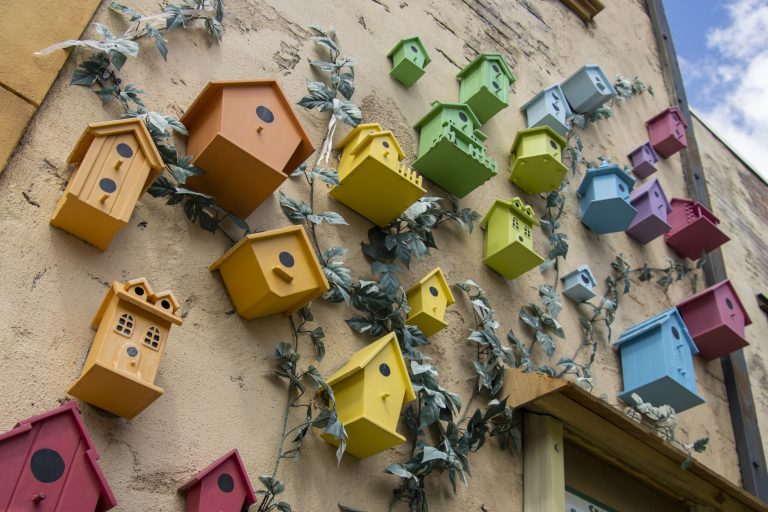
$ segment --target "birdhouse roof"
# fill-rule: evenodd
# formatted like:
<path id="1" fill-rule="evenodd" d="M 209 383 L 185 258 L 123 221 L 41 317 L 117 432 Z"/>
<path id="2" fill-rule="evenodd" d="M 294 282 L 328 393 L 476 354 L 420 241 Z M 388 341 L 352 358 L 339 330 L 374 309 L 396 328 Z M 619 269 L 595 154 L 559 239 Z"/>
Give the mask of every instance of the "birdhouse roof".
<path id="1" fill-rule="evenodd" d="M 665 116 L 673 112 L 677 113 L 678 116 L 686 129 L 688 126 L 686 119 L 682 112 L 678 106 L 672 106 L 660 112 L 647 121 L 646 122 L 646 126 L 651 124 L 660 118 Z"/>
<path id="2" fill-rule="evenodd" d="M 246 499 L 244 505 L 250 506 L 255 503 L 257 499 L 248 475 L 241 458 L 237 449 L 232 449 L 217 460 L 202 470 L 193 478 L 178 489 L 179 492 L 184 492 L 203 481 L 211 472 L 215 470 L 231 458 L 234 460 L 241 482 L 246 493 Z"/>
<path id="3" fill-rule="evenodd" d="M 563 106 L 565 110 L 566 117 L 571 115 L 573 113 L 571 109 L 559 84 L 554 84 L 544 89 L 536 94 L 532 99 L 527 102 L 521 107 L 521 111 L 525 111 L 529 105 L 539 100 L 542 96 L 551 91 L 556 90 L 563 101 Z"/>
<path id="4" fill-rule="evenodd" d="M 719 218 L 712 213 L 709 209 L 697 201 L 692 199 L 684 198 L 672 198 L 670 202 L 673 210 L 675 205 L 681 203 L 699 208 L 701 215 L 709 219 L 712 223 L 716 225 L 720 223 Z"/>
<path id="5" fill-rule="evenodd" d="M 390 57 L 404 45 L 408 43 L 416 44 L 425 58 L 424 67 L 425 67 L 432 61 L 425 47 L 422 42 L 418 36 L 415 36 L 402 39 L 393 47 L 387 55 L 387 57 Z"/>
<path id="6" fill-rule="evenodd" d="M 730 296 L 732 296 L 745 317 L 745 325 L 750 325 L 752 321 L 748 314 L 746 309 L 736 292 L 730 280 L 724 280 L 688 298 L 678 304 L 677 307 L 681 307 L 697 301 L 703 297 L 713 293 L 720 288 L 727 288 L 730 292 Z"/>
<path id="7" fill-rule="evenodd" d="M 153 176 L 152 181 L 164 166 L 161 156 L 144 122 L 139 118 L 128 118 L 89 124 L 83 132 L 68 158 L 67 163 L 72 164 L 81 162 L 95 138 L 126 133 L 132 133 L 137 141 L 152 170 L 155 171 Z"/>
<path id="8" fill-rule="evenodd" d="M 349 131 L 349 133 L 337 144 L 336 149 L 341 150 L 351 142 L 361 131 L 372 130 L 378 132 L 383 131 L 383 128 L 377 123 L 367 123 L 363 124 L 359 124 Z"/>
<path id="9" fill-rule="evenodd" d="M 632 191 L 631 196 L 631 200 L 638 199 L 643 196 L 649 194 L 652 189 L 657 188 L 659 191 L 665 203 L 667 213 L 670 213 L 672 210 L 671 206 L 661 185 L 657 177 L 653 177 Z"/>
<path id="10" fill-rule="evenodd" d="M 353 354 L 347 363 L 337 370 L 326 382 L 332 386 L 344 380 L 362 370 L 385 348 L 392 343 L 395 349 L 396 364 L 399 371 L 399 375 L 403 382 L 405 389 L 405 393 L 404 404 L 416 399 L 416 397 L 395 333 L 390 333 Z"/>
<path id="11" fill-rule="evenodd" d="M 499 199 L 495 200 L 493 204 L 481 222 L 481 226 L 485 227 L 493 214 L 496 212 L 497 208 L 502 208 L 511 212 L 517 217 L 520 218 L 533 225 L 539 225 L 539 222 L 535 218 L 535 214 L 532 208 L 524 203 L 517 196 L 507 201 Z"/>
<path id="12" fill-rule="evenodd" d="M 431 104 L 431 108 L 429 112 L 418 121 L 414 126 L 414 128 L 419 128 L 427 123 L 441 112 L 443 108 L 449 107 L 452 108 L 457 108 L 465 112 L 473 123 L 473 127 L 478 127 L 482 125 L 472 110 L 468 105 L 461 103 L 446 103 L 438 101 L 433 101 Z"/>
<path id="13" fill-rule="evenodd" d="M 398 154 L 398 160 L 402 160 L 405 158 L 405 154 L 402 149 L 394 135 L 392 131 L 379 131 L 381 132 L 370 133 L 366 134 L 363 138 L 360 145 L 355 149 L 362 147 L 377 138 L 386 138 L 392 142 L 394 146 L 394 148 Z"/>
<path id="14" fill-rule="evenodd" d="M 179 325 L 183 323 L 182 319 L 176 314 L 179 304 L 172 292 L 166 291 L 156 294 L 154 294 L 148 282 L 145 278 L 139 278 L 123 282 L 113 281 L 98 310 L 92 322 L 92 326 L 95 327 L 100 323 L 113 296 L 117 296 L 121 300 L 128 302 L 154 315 L 174 324 Z M 147 293 L 142 297 L 137 297 L 127 291 L 138 284 L 142 285 Z M 171 311 L 162 308 L 159 303 L 161 298 L 168 298 L 172 305 Z"/>
<path id="15" fill-rule="evenodd" d="M 459 71 L 459 73 L 455 76 L 460 79 L 474 70 L 478 65 L 484 61 L 493 61 L 499 63 L 502 71 L 512 82 L 516 79 L 512 71 L 501 54 L 496 52 L 484 52 L 477 55 L 472 61 Z"/>
<path id="16" fill-rule="evenodd" d="M 574 270 L 568 273 L 561 277 L 562 282 L 567 279 L 576 275 L 580 275 L 582 274 L 587 276 L 590 281 L 592 286 L 595 286 L 597 283 L 595 278 L 590 269 L 587 265 L 581 265 Z"/>
<path id="17" fill-rule="evenodd" d="M 693 354 L 698 354 L 698 349 L 692 339 L 686 326 L 681 317 L 677 308 L 673 307 L 669 309 L 649 318 L 644 321 L 637 324 L 623 333 L 618 340 L 612 342 L 612 346 L 619 346 L 635 340 L 639 337 L 648 333 L 661 325 L 670 321 L 675 322 L 676 326 L 680 329 L 681 334 L 690 347 Z"/>
<path id="18" fill-rule="evenodd" d="M 619 177 L 627 186 L 631 190 L 636 182 L 635 178 L 624 172 L 620 166 L 615 164 L 607 164 L 605 162 L 598 167 L 588 169 L 577 191 L 577 195 L 580 197 L 584 195 L 593 180 L 597 177 L 605 175 L 613 174 Z"/>
<path id="19" fill-rule="evenodd" d="M 556 132 L 554 129 L 547 125 L 540 125 L 542 126 L 537 126 L 518 131 L 515 137 L 510 153 L 515 153 L 520 144 L 525 137 L 536 134 L 544 133 L 556 140 L 562 149 L 566 144 L 566 139 Z"/>
<path id="20" fill-rule="evenodd" d="M 447 298 L 448 305 L 454 305 L 455 299 L 444 275 L 439 267 L 437 267 L 412 286 L 405 292 L 408 294 L 413 290 L 424 285 L 433 277 L 437 278 Z"/>
<path id="21" fill-rule="evenodd" d="M 577 77 L 578 75 L 587 70 L 591 70 L 599 72 L 605 84 L 609 87 L 611 95 L 614 96 L 617 94 L 613 86 L 605 73 L 599 65 L 595 64 L 586 64 L 573 73 L 568 79 L 564 80 L 562 84 L 564 86 L 568 82 Z"/>

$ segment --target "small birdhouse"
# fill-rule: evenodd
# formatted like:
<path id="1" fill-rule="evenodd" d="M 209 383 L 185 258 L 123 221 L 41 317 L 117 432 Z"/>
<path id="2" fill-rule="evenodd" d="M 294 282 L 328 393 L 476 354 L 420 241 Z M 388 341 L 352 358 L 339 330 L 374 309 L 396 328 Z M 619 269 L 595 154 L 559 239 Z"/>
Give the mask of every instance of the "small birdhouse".
<path id="1" fill-rule="evenodd" d="M 240 316 L 249 320 L 277 313 L 291 314 L 329 290 L 329 284 L 302 226 L 291 226 L 247 235 L 209 267 L 210 272 L 219 271 L 232 303 Z"/>
<path id="2" fill-rule="evenodd" d="M 457 197 L 462 198 L 497 174 L 496 162 L 486 154 L 484 143 L 486 136 L 478 128 L 480 124 L 474 113 L 467 105 L 459 103 L 443 103 L 434 101 L 430 112 L 414 125 L 420 131 L 418 159 L 412 164 L 415 169 L 449 193 Z"/>
<path id="3" fill-rule="evenodd" d="M 646 244 L 669 231 L 671 227 L 667 222 L 668 215 L 671 210 L 670 204 L 658 179 L 653 178 L 631 192 L 630 204 L 638 211 L 626 232 L 630 237 L 642 244 Z"/>
<path id="4" fill-rule="evenodd" d="M 416 399 L 407 369 L 395 333 L 390 333 L 353 354 L 349 361 L 333 374 L 327 381 L 334 393 L 338 416 L 344 427 L 348 436 L 346 452 L 357 458 L 362 459 L 396 446 L 406 440 L 396 430 L 402 406 Z M 323 438 L 332 444 L 338 445 L 338 439 L 324 433 Z"/>
<path id="5" fill-rule="evenodd" d="M 186 493 L 186 512 L 241 512 L 247 510 L 250 505 L 254 504 L 257 500 L 248 475 L 238 451 L 233 449 L 204 469 L 192 479 L 179 488 L 179 492 Z"/>
<path id="6" fill-rule="evenodd" d="M 411 308 L 406 321 L 407 324 L 415 325 L 428 337 L 445 328 L 447 324 L 444 319 L 447 306 L 452 305 L 455 301 L 454 297 L 446 280 L 439 266 L 406 291 L 409 308 Z"/>
<path id="7" fill-rule="evenodd" d="M 630 404 L 635 404 L 630 395 L 637 393 L 643 400 L 656 406 L 669 405 L 678 413 L 705 402 L 698 394 L 692 356 L 698 352 L 682 319 L 676 308 L 671 308 L 644 321 L 627 330 L 614 344 L 620 348 L 624 390 L 618 397 Z"/>
<path id="8" fill-rule="evenodd" d="M 575 270 L 567 274 L 561 278 L 563 285 L 563 294 L 575 302 L 579 303 L 589 300 L 595 296 L 594 288 L 596 287 L 597 282 L 588 265 L 582 265 Z"/>
<path id="9" fill-rule="evenodd" d="M 713 360 L 727 355 L 748 345 L 745 335 L 745 327 L 753 323 L 729 280 L 725 280 L 687 299 L 676 306 L 698 349 L 701 357 L 707 360 Z"/>
<path id="10" fill-rule="evenodd" d="M 592 231 L 598 234 L 602 234 L 623 231 L 627 229 L 638 212 L 629 202 L 630 192 L 636 180 L 626 173 L 617 165 L 603 162 L 600 167 L 588 169 L 577 191 L 580 201 L 580 210 L 581 222 Z"/>
<path id="11" fill-rule="evenodd" d="M 510 87 L 516 80 L 510 68 L 500 53 L 483 52 L 479 54 L 457 74 L 457 78 L 460 82 L 460 102 L 468 105 L 477 117 L 482 126 L 497 113 L 508 106 L 509 93 Z"/>
<path id="12" fill-rule="evenodd" d="M 67 402 L 61 406 L 18 423 L 12 430 L 0 435 L 0 511 L 51 511 L 103 512 L 114 508 L 117 504 L 104 475 L 97 463 L 99 457 L 92 440 L 81 418 L 75 402 Z"/>
<path id="13" fill-rule="evenodd" d="M 668 222 L 671 226 L 670 230 L 664 234 L 664 239 L 667 245 L 673 249 L 677 254 L 695 261 L 699 259 L 703 254 L 714 250 L 731 239 L 718 228 L 719 220 L 713 213 L 701 204 L 693 200 L 688 199 L 672 198 L 671 203 L 671 211 L 668 217 Z"/>
<path id="14" fill-rule="evenodd" d="M 513 279 L 540 265 L 545 260 L 533 250 L 533 227 L 540 224 L 535 220 L 533 209 L 516 197 L 507 201 L 497 199 L 481 222 L 481 226 L 486 228 L 485 247 L 485 257 L 483 262 L 507 279 Z"/>
<path id="15" fill-rule="evenodd" d="M 357 126 L 344 138 L 337 148 L 343 151 L 339 170 L 340 184 L 331 189 L 330 195 L 379 226 L 385 226 L 396 218 L 427 191 L 422 187 L 422 177 L 408 168 L 400 165 L 405 156 L 392 131 L 383 131 L 377 123 Z M 359 132 L 365 133 L 362 137 Z"/>
<path id="16" fill-rule="evenodd" d="M 431 61 L 430 57 L 419 37 L 415 36 L 400 40 L 386 56 L 392 60 L 393 66 L 390 75 L 405 86 L 410 88 L 425 73 L 425 69 Z"/>
<path id="17" fill-rule="evenodd" d="M 646 126 L 649 136 L 649 140 L 657 154 L 666 159 L 683 149 L 687 146 L 687 138 L 686 134 L 687 124 L 679 107 L 675 106 L 663 111 L 646 122 Z"/>
<path id="18" fill-rule="evenodd" d="M 549 126 L 559 134 L 564 137 L 569 129 L 567 121 L 568 117 L 572 114 L 571 110 L 559 85 L 553 85 L 540 92 L 520 109 L 526 111 L 527 123 L 527 127 L 542 126 Z"/>
<path id="19" fill-rule="evenodd" d="M 584 66 L 559 85 L 572 111 L 582 114 L 588 114 L 593 112 L 617 94 L 613 86 L 599 65 L 588 64 Z"/>
<path id="20" fill-rule="evenodd" d="M 140 278 L 124 282 L 113 282 L 92 322 L 92 327 L 97 330 L 80 377 L 70 388 L 68 393 L 90 404 L 127 419 L 133 418 L 163 394 L 163 390 L 154 384 L 172 324 L 181 325 L 183 320 L 177 315 L 179 304 L 171 291 L 154 293 L 145 278 Z"/>
<path id="21" fill-rule="evenodd" d="M 630 153 L 628 157 L 632 166 L 633 173 L 640 179 L 644 179 L 657 171 L 655 165 L 658 161 L 658 157 L 651 144 L 647 142 Z"/>
<path id="22" fill-rule="evenodd" d="M 68 163 L 77 165 L 50 222 L 54 225 L 94 245 L 103 251 L 107 249 L 112 239 L 122 227 L 128 223 L 139 197 L 147 190 L 163 168 L 162 159 L 143 121 L 137 118 L 131 118 L 90 124 L 83 133 L 68 158 Z"/>
<path id="23" fill-rule="evenodd" d="M 516 136 L 510 153 L 510 181 L 528 194 L 545 192 L 556 190 L 559 186 L 567 172 L 567 168 L 561 161 L 562 151 L 566 144 L 565 139 L 548 126 L 539 126 L 519 131 Z"/>
<path id="24" fill-rule="evenodd" d="M 219 205 L 245 219 L 282 184 L 289 174 L 314 152 L 314 148 L 282 90 L 275 80 L 263 79 L 259 80 L 225 80 L 209 82 L 181 119 L 189 132 L 187 152 L 194 157 L 192 163 L 206 172 L 202 175 L 189 177 L 185 183 L 188 188 L 214 197 Z"/>

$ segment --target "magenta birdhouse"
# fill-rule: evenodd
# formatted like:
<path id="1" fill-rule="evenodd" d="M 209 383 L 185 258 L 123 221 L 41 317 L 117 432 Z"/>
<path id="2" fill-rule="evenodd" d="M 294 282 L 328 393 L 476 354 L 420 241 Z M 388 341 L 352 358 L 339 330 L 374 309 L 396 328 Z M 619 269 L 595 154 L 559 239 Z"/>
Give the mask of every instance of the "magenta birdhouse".
<path id="1" fill-rule="evenodd" d="M 186 512 L 240 512 L 248 509 L 248 507 L 256 502 L 256 497 L 238 451 L 233 449 L 204 469 L 191 480 L 179 488 L 179 492 L 186 492 Z"/>
<path id="2" fill-rule="evenodd" d="M 745 327 L 751 324 L 751 320 L 729 280 L 725 280 L 680 303 L 677 307 L 699 351 L 701 357 L 707 360 L 717 359 L 748 345 L 745 335 Z"/>
<path id="3" fill-rule="evenodd" d="M 112 509 L 117 503 L 96 461 L 99 457 L 74 401 L 68 403 L 44 413 L 19 422 L 13 430 L 0 435 L 0 510 L 26 512 L 100 512 Z"/>
<path id="4" fill-rule="evenodd" d="M 632 166 L 633 173 L 640 179 L 644 179 L 657 171 L 655 165 L 658 161 L 658 157 L 650 143 L 647 142 L 636 149 L 629 154 L 628 157 Z"/>
<path id="5" fill-rule="evenodd" d="M 687 125 L 682 113 L 677 106 L 666 109 L 646 122 L 650 142 L 657 154 L 666 159 L 686 147 L 687 143 L 686 131 Z"/>
<path id="6" fill-rule="evenodd" d="M 672 198 L 671 203 L 672 212 L 668 215 L 668 222 L 671 226 L 671 230 L 665 233 L 664 238 L 666 243 L 679 255 L 694 260 L 699 259 L 703 253 L 712 251 L 731 239 L 717 227 L 720 221 L 712 212 L 698 202 L 688 199 Z"/>
<path id="7" fill-rule="evenodd" d="M 626 233 L 641 244 L 645 244 L 669 231 L 671 227 L 666 221 L 671 210 L 671 206 L 657 178 L 653 178 L 631 192 L 630 199 L 630 204 L 638 211 L 629 227 L 626 229 Z"/>

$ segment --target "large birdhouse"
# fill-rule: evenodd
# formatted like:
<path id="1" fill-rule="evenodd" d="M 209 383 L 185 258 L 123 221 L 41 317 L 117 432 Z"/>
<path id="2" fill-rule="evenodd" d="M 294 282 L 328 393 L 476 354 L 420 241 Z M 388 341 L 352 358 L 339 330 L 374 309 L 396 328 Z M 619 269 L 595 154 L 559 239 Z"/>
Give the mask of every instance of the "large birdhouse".
<path id="1" fill-rule="evenodd" d="M 99 455 L 81 418 L 75 402 L 68 402 L 61 406 L 18 423 L 12 430 L 0 435 L 0 510 L 6 511 L 31 512 L 102 512 L 114 508 L 117 503 L 97 462 Z"/>
<path id="2" fill-rule="evenodd" d="M 331 188 L 330 195 L 379 226 L 385 226 L 396 218 L 427 191 L 422 187 L 422 177 L 400 163 L 406 157 L 391 131 L 383 131 L 377 123 L 357 126 L 343 139 L 337 148 L 343 151 L 339 172 L 339 185 Z"/>
<path id="3" fill-rule="evenodd" d="M 751 320 L 730 281 L 725 280 L 687 299 L 676 306 L 698 349 L 701 356 L 707 360 L 713 360 L 727 355 L 748 345 L 745 335 L 745 326 L 752 324 Z"/>
<path id="4" fill-rule="evenodd" d="M 468 105 L 477 117 L 482 126 L 497 113 L 508 106 L 509 92 L 510 87 L 515 81 L 515 77 L 510 68 L 500 53 L 485 52 L 478 54 L 476 58 L 468 64 L 457 74 L 457 78 L 460 82 L 460 102 Z"/>
<path id="5" fill-rule="evenodd" d="M 693 200 L 688 199 L 672 198 L 671 203 L 671 211 L 668 217 L 668 222 L 671 226 L 670 230 L 664 234 L 664 241 L 679 255 L 697 261 L 703 254 L 714 250 L 731 239 L 718 228 L 719 220 L 713 213 L 701 204 Z"/>
<path id="6" fill-rule="evenodd" d="M 588 169 L 577 191 L 580 201 L 580 210 L 581 222 L 592 231 L 598 234 L 602 234 L 623 231 L 627 229 L 638 212 L 629 202 L 630 192 L 636 180 L 625 172 L 617 165 L 603 162 L 600 167 Z"/>
<path id="7" fill-rule="evenodd" d="M 289 174 L 313 153 L 314 148 L 282 90 L 275 80 L 225 80 L 209 82 L 181 119 L 189 132 L 187 151 L 193 158 L 193 164 L 204 170 L 204 174 L 187 178 L 186 187 L 213 196 L 221 206 L 243 218 L 248 216 L 285 181 Z"/>
<path id="8" fill-rule="evenodd" d="M 247 319 L 252 319 L 278 313 L 291 314 L 318 297 L 330 288 L 304 229 L 299 225 L 262 232 L 250 234 L 242 239 L 209 267 L 210 272 L 219 271 L 232 303 L 239 315 Z"/>
<path id="9" fill-rule="evenodd" d="M 652 178 L 639 187 L 633 190 L 630 196 L 630 204 L 638 211 L 626 232 L 630 237 L 642 244 L 646 244 L 669 231 L 671 227 L 667 222 L 668 215 L 671 210 L 670 204 L 658 179 Z"/>
<path id="10" fill-rule="evenodd" d="M 257 500 L 248 475 L 238 451 L 233 449 L 201 471 L 192 479 L 179 488 L 179 492 L 186 492 L 186 512 L 241 512 L 246 510 Z"/>
<path id="11" fill-rule="evenodd" d="M 120 229 L 128 223 L 138 200 L 160 173 L 164 165 L 160 155 L 143 121 L 137 118 L 131 118 L 90 124 L 83 133 L 68 158 L 68 163 L 77 165 L 50 222 L 54 225 L 94 245 L 103 251 L 107 249 L 111 241 Z"/>
<path id="12" fill-rule="evenodd" d="M 686 134 L 687 124 L 679 107 L 675 106 L 661 112 L 646 122 L 646 126 L 648 133 L 650 142 L 657 154 L 666 159 L 683 149 L 687 146 L 687 138 Z"/>
<path id="13" fill-rule="evenodd" d="M 527 127 L 542 126 L 549 126 L 559 134 L 564 137 L 569 128 L 567 121 L 568 117 L 572 114 L 571 110 L 559 85 L 553 85 L 540 92 L 520 109 L 526 111 Z"/>
<path id="14" fill-rule="evenodd" d="M 539 224 L 535 219 L 533 209 L 515 197 L 507 201 L 497 199 L 481 222 L 481 226 L 486 228 L 485 247 L 485 257 L 483 262 L 507 279 L 513 279 L 540 265 L 545 260 L 533 250 L 533 228 Z"/>
<path id="15" fill-rule="evenodd" d="M 412 164 L 415 169 L 449 193 L 460 198 L 465 196 L 497 174 L 496 162 L 487 155 L 483 143 L 487 137 L 477 128 L 481 125 L 474 113 L 467 105 L 459 103 L 442 103 L 435 100 L 430 111 L 414 127 L 420 130 L 418 159 Z"/>
<path id="16" fill-rule="evenodd" d="M 333 391 L 336 401 L 336 410 L 348 436 L 345 452 L 360 459 L 368 457 L 393 447 L 405 441 L 404 437 L 396 431 L 402 405 L 417 399 L 395 334 L 390 333 L 352 355 L 349 361 L 333 374 L 327 381 Z M 338 445 L 338 440 L 330 435 L 324 433 L 323 438 L 334 445 Z"/>
<path id="17" fill-rule="evenodd" d="M 640 179 L 644 179 L 657 171 L 655 165 L 658 161 L 658 157 L 650 143 L 646 142 L 645 144 L 637 148 L 628 155 L 632 168 L 633 173 Z"/>
<path id="18" fill-rule="evenodd" d="M 452 305 L 455 301 L 454 297 L 446 280 L 439 266 L 432 271 L 417 283 L 407 290 L 407 298 L 410 309 L 406 323 L 416 326 L 428 337 L 448 326 L 444 319 L 447 306 Z"/>
<path id="19" fill-rule="evenodd" d="M 386 56 L 392 60 L 393 66 L 390 72 L 390 76 L 394 78 L 407 87 L 411 87 L 425 72 L 425 68 L 432 61 L 425 47 L 418 36 L 414 36 L 400 40 Z"/>
<path id="20" fill-rule="evenodd" d="M 70 388 L 69 394 L 116 415 L 130 419 L 137 415 L 163 394 L 163 390 L 154 384 L 172 324 L 181 325 L 183 320 L 177 314 L 179 303 L 170 291 L 154 293 L 145 278 L 140 278 L 124 282 L 113 282 L 92 322 L 92 327 L 97 331 L 80 376 Z"/>
<path id="21" fill-rule="evenodd" d="M 566 144 L 565 139 L 548 126 L 539 126 L 519 131 L 514 140 L 510 155 L 510 181 L 528 194 L 545 192 L 556 190 L 559 186 L 567 172 L 567 168 L 561 161 L 562 151 Z"/>
<path id="22" fill-rule="evenodd" d="M 579 303 L 589 300 L 595 296 L 594 290 L 597 283 L 593 274 L 587 265 L 582 265 L 575 270 L 563 276 L 561 279 L 563 283 L 563 294 L 575 302 Z"/>
<path id="23" fill-rule="evenodd" d="M 593 112 L 616 95 L 615 89 L 599 65 L 588 64 L 584 66 L 559 85 L 572 111 L 582 114 L 588 114 Z"/>
<path id="24" fill-rule="evenodd" d="M 692 355 L 697 353 L 697 349 L 681 317 L 676 308 L 671 308 L 644 321 L 624 332 L 614 345 L 619 347 L 621 358 L 624 390 L 618 397 L 630 404 L 635 404 L 630 395 L 636 393 L 645 401 L 657 406 L 670 405 L 677 412 L 681 412 L 706 401 L 698 395 Z"/>

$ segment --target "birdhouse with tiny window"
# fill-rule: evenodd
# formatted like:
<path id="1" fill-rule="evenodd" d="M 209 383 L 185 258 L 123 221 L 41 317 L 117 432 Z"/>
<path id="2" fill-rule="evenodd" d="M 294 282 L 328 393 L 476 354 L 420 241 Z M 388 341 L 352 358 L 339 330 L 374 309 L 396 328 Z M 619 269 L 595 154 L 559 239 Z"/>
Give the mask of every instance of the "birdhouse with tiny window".
<path id="1" fill-rule="evenodd" d="M 342 141 L 337 148 L 343 151 L 339 170 L 339 184 L 330 190 L 330 195 L 358 213 L 380 226 L 385 226 L 396 218 L 427 191 L 422 187 L 422 177 L 401 164 L 405 156 L 392 131 L 384 131 L 376 123 L 356 126 Z"/>
<path id="2" fill-rule="evenodd" d="M 459 103 L 443 103 L 434 101 L 430 112 L 414 125 L 420 131 L 418 159 L 412 164 L 415 169 L 449 193 L 460 198 L 465 196 L 497 174 L 497 166 L 495 161 L 487 155 L 484 143 L 486 136 L 478 128 L 480 124 L 476 116 L 467 105 Z"/>
<path id="3" fill-rule="evenodd" d="M 452 305 L 455 301 L 454 297 L 446 280 L 439 266 L 432 271 L 417 283 L 407 290 L 407 298 L 410 309 L 406 323 L 416 326 L 428 337 L 448 326 L 444 319 L 447 306 Z"/>
<path id="4" fill-rule="evenodd" d="M 259 80 L 225 80 L 209 82 L 181 119 L 189 132 L 187 151 L 193 158 L 192 163 L 206 173 L 187 178 L 186 186 L 192 190 L 213 196 L 221 206 L 245 219 L 286 180 L 287 176 L 314 152 L 314 148 L 284 93 L 275 80 L 263 79 Z"/>
<path id="5" fill-rule="evenodd" d="M 131 118 L 90 124 L 83 133 L 68 158 L 68 162 L 76 167 L 51 219 L 50 223 L 105 251 L 118 231 L 127 224 L 141 195 L 147 190 L 163 168 L 162 159 L 143 121 L 137 118 Z"/>
<path id="6" fill-rule="evenodd" d="M 533 228 L 539 224 L 535 219 L 533 209 L 515 197 L 507 201 L 497 199 L 481 222 L 481 226 L 486 229 L 485 246 L 485 257 L 483 262 L 507 279 L 513 279 L 540 265 L 545 260 L 533 250 Z"/>
<path id="7" fill-rule="evenodd" d="M 527 127 L 544 126 L 549 126 L 559 134 L 564 137 L 569 129 L 567 121 L 572 112 L 559 85 L 553 85 L 540 92 L 520 109 L 526 112 L 527 123 Z"/>
<path id="8" fill-rule="evenodd" d="M 671 203 L 671 211 L 668 216 L 668 222 L 672 228 L 664 234 L 664 239 L 667 245 L 673 249 L 677 254 L 695 261 L 699 259 L 703 254 L 714 250 L 730 240 L 730 238 L 718 228 L 720 221 L 711 211 L 696 201 L 688 199 L 672 198 Z"/>
<path id="9" fill-rule="evenodd" d="M 479 54 L 457 74 L 457 78 L 460 82 L 460 102 L 468 105 L 477 117 L 482 126 L 497 113 L 509 105 L 509 89 L 516 79 L 512 71 L 500 53 L 485 52 Z"/>
<path id="10" fill-rule="evenodd" d="M 687 124 L 679 107 L 675 106 L 661 112 L 646 122 L 646 126 L 649 136 L 649 140 L 657 154 L 666 159 L 688 146 L 686 132 Z"/>
<path id="11" fill-rule="evenodd" d="M 0 510 L 6 511 L 53 512 L 57 511 L 102 512 L 114 508 L 117 503 L 97 462 L 99 455 L 78 411 L 75 402 L 67 402 L 57 408 L 21 421 L 11 430 L 0 435 Z"/>
<path id="12" fill-rule="evenodd" d="M 745 338 L 745 327 L 753 323 L 730 281 L 725 280 L 687 299 L 676 306 L 702 358 L 709 360 L 720 358 L 745 347 L 749 344 Z"/>
<path id="13" fill-rule="evenodd" d="M 407 87 L 411 87 L 425 73 L 425 69 L 431 61 L 429 54 L 418 36 L 413 36 L 399 41 L 392 50 L 386 56 L 392 60 L 393 66 L 390 72 L 390 76 L 394 78 Z"/>
<path id="14" fill-rule="evenodd" d="M 601 234 L 623 231 L 627 229 L 638 212 L 629 202 L 630 192 L 635 183 L 635 179 L 625 172 L 617 165 L 604 162 L 599 167 L 588 169 L 577 191 L 580 201 L 580 210 L 581 222 L 594 233 Z"/>
<path id="15" fill-rule="evenodd" d="M 630 395 L 637 393 L 643 400 L 656 406 L 669 405 L 678 413 L 705 402 L 697 393 L 696 378 L 692 357 L 698 351 L 677 309 L 671 308 L 636 325 L 625 332 L 613 344 L 620 349 L 624 390 L 619 397 L 629 404 L 635 404 Z"/>
<path id="16" fill-rule="evenodd" d="M 247 235 L 209 267 L 210 272 L 218 270 L 234 307 L 241 317 L 251 319 L 278 313 L 291 314 L 329 290 L 329 284 L 302 226 L 296 225 Z"/>
<path id="17" fill-rule="evenodd" d="M 238 451 L 233 449 L 201 471 L 192 479 L 179 488 L 179 492 L 186 493 L 186 512 L 241 512 L 247 510 L 257 500 L 248 475 Z"/>
<path id="18" fill-rule="evenodd" d="M 567 274 L 561 278 L 563 285 L 563 294 L 575 302 L 580 303 L 589 300 L 595 296 L 594 290 L 597 284 L 596 279 L 587 265 L 582 265 L 575 270 Z"/>
<path id="19" fill-rule="evenodd" d="M 599 65 L 588 64 L 584 66 L 559 85 L 572 111 L 582 114 L 592 113 L 617 94 L 615 89 Z"/>
<path id="20" fill-rule="evenodd" d="M 658 161 L 658 157 L 650 143 L 647 142 L 636 149 L 629 154 L 628 157 L 632 166 L 633 173 L 640 179 L 644 179 L 657 171 L 655 165 Z"/>
<path id="21" fill-rule="evenodd" d="M 539 126 L 519 131 L 514 140 L 510 155 L 510 181 L 528 194 L 545 192 L 556 190 L 567 173 L 567 167 L 561 162 L 562 151 L 566 144 L 566 140 L 548 126 Z"/>
<path id="22" fill-rule="evenodd" d="M 662 235 L 672 228 L 667 222 L 668 215 L 671 210 L 670 204 L 658 179 L 652 178 L 641 186 L 633 190 L 630 196 L 630 204 L 638 211 L 626 232 L 630 237 L 642 244 L 646 244 Z"/>
<path id="23" fill-rule="evenodd" d="M 395 333 L 390 333 L 355 353 L 349 360 L 327 380 L 335 396 L 337 414 L 347 433 L 346 452 L 359 459 L 366 458 L 405 442 L 405 438 L 396 431 L 402 406 L 417 399 Z M 339 441 L 330 434 L 322 434 L 325 440 L 338 447 Z"/>

